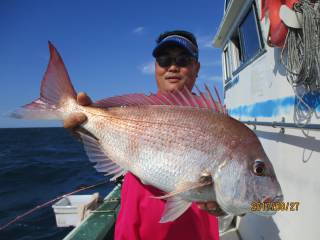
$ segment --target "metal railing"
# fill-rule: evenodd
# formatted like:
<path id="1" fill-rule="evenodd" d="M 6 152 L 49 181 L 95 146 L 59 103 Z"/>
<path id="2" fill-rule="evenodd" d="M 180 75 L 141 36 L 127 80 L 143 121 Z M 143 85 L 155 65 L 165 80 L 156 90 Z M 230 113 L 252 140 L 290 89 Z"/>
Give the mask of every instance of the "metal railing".
<path id="1" fill-rule="evenodd" d="M 260 126 L 266 126 L 275 128 L 279 128 L 283 129 L 288 128 L 306 130 L 313 130 L 320 131 L 320 124 L 305 124 L 287 123 L 283 122 L 285 121 L 279 122 L 275 121 L 271 122 L 253 121 L 240 121 L 245 124 L 255 126 L 253 127 Z"/>

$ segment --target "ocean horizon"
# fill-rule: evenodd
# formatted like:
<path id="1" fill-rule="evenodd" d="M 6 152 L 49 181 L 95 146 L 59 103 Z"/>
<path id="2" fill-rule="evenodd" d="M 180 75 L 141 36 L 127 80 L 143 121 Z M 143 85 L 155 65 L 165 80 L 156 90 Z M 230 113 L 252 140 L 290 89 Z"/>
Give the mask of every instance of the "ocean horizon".
<path id="1" fill-rule="evenodd" d="M 73 138 L 69 132 L 63 128 L 59 127 L 39 127 L 35 128 L 31 127 L 23 128 L 18 127 L 16 128 L 0 128 L 0 161 L 1 165 L 0 172 L 0 194 L 2 202 L 0 209 L 0 226 L 2 226 L 16 217 L 23 214 L 33 208 L 59 196 L 68 193 L 85 186 L 89 186 L 107 179 L 104 175 L 95 171 L 92 164 L 88 159 L 80 141 Z M 63 228 L 56 227 L 54 212 L 51 205 L 38 210 L 9 226 L 0 232 L 0 239 L 8 240 L 55 239 L 61 239 L 71 231 L 73 227 Z M 113 188 L 114 184 L 110 182 L 94 189 L 83 191 L 77 194 L 90 194 L 98 191 L 103 198 Z"/>

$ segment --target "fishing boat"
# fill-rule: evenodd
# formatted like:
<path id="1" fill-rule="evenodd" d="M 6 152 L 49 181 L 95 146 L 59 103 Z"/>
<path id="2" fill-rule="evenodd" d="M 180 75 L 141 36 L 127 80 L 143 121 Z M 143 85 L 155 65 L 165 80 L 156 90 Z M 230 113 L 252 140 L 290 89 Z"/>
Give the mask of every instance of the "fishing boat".
<path id="1" fill-rule="evenodd" d="M 237 217 L 229 216 L 219 218 L 220 236 L 222 240 L 291 239 L 317 239 L 320 234 L 320 228 L 316 227 L 317 217 L 320 213 L 318 204 L 320 200 L 320 180 L 318 173 L 320 166 L 320 67 L 320 61 L 319 22 L 315 16 L 318 10 L 317 1 L 297 0 L 280 1 L 264 0 L 226 0 L 223 17 L 213 41 L 214 46 L 221 49 L 223 77 L 224 101 L 229 114 L 245 124 L 253 130 L 259 138 L 274 167 L 284 195 L 284 201 L 271 206 L 267 206 L 260 203 L 252 203 L 252 213 Z M 121 185 L 117 185 L 97 209 L 91 211 L 77 227 L 66 236 L 64 240 L 83 239 L 112 239 L 116 217 L 119 210 Z M 270 207 L 278 213 L 268 219 L 253 212 L 270 210 Z"/>
<path id="2" fill-rule="evenodd" d="M 274 167 L 284 195 L 284 202 L 271 206 L 278 212 L 270 218 L 263 217 L 253 213 L 240 217 L 235 218 L 232 230 L 221 234 L 221 239 L 243 239 L 247 240 L 268 239 L 274 240 L 281 239 L 319 239 L 320 229 L 317 225 L 317 219 L 320 213 L 319 207 L 320 197 L 320 179 L 318 174 L 320 167 L 320 111 L 319 32 L 319 15 L 318 1 L 310 1 L 226 0 L 223 17 L 218 30 L 213 40 L 213 45 L 221 49 L 222 59 L 224 102 L 231 116 L 241 121 L 253 130 L 259 138 L 266 152 Z M 257 203 L 252 203 L 252 211 L 265 211 L 267 207 Z"/>

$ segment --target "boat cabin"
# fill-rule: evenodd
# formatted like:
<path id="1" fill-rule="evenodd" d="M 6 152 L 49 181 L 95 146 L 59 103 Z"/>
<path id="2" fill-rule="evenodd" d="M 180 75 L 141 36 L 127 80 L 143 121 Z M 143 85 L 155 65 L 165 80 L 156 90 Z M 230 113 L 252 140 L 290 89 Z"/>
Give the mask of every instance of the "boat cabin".
<path id="1" fill-rule="evenodd" d="M 283 22 L 299 22 L 301 13 L 294 12 L 291 4 L 264 0 L 226 0 L 223 17 L 213 41 L 214 46 L 221 49 L 223 77 L 224 101 L 229 114 L 236 119 L 240 120 L 253 130 L 259 138 L 266 153 L 273 165 L 284 195 L 283 208 L 279 208 L 276 214 L 269 218 L 252 213 L 237 218 L 233 221 L 234 225 L 221 234 L 221 239 L 244 239 L 248 240 L 265 239 L 318 239 L 320 235 L 320 229 L 317 225 L 317 217 L 320 213 L 320 209 L 317 204 L 320 200 L 320 179 L 319 175 L 320 163 L 320 94 L 319 81 L 320 75 L 317 69 L 319 56 L 311 57 L 309 63 L 303 62 L 304 56 L 291 47 L 298 46 L 301 53 L 313 54 L 303 47 L 310 43 L 303 43 L 297 41 L 297 36 L 306 36 L 307 31 L 300 26 L 296 29 L 287 27 Z M 293 75 L 292 70 L 299 72 L 304 67 L 311 72 L 303 81 L 297 77 L 304 77 L 303 73 Z M 318 46 L 314 52 L 320 51 Z M 318 6 L 311 5 L 314 9 Z M 276 25 L 276 20 L 281 25 Z M 291 1 L 299 4 L 299 1 Z"/>

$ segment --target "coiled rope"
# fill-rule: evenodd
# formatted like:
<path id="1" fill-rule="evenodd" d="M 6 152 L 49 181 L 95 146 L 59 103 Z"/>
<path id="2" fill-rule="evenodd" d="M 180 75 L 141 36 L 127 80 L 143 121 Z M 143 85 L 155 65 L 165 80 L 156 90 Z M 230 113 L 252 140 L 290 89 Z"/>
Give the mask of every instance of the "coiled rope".
<path id="1" fill-rule="evenodd" d="M 287 80 L 293 88 L 294 92 L 297 97 L 297 101 L 295 106 L 294 122 L 301 125 L 309 123 L 313 114 L 318 118 L 315 107 L 309 105 L 304 99 L 305 95 L 311 92 L 315 92 L 320 90 L 320 13 L 319 0 L 309 1 L 311 0 L 301 0 L 294 5 L 294 10 L 302 14 L 301 29 L 288 28 L 288 32 L 281 54 L 281 64 L 285 67 Z"/>

